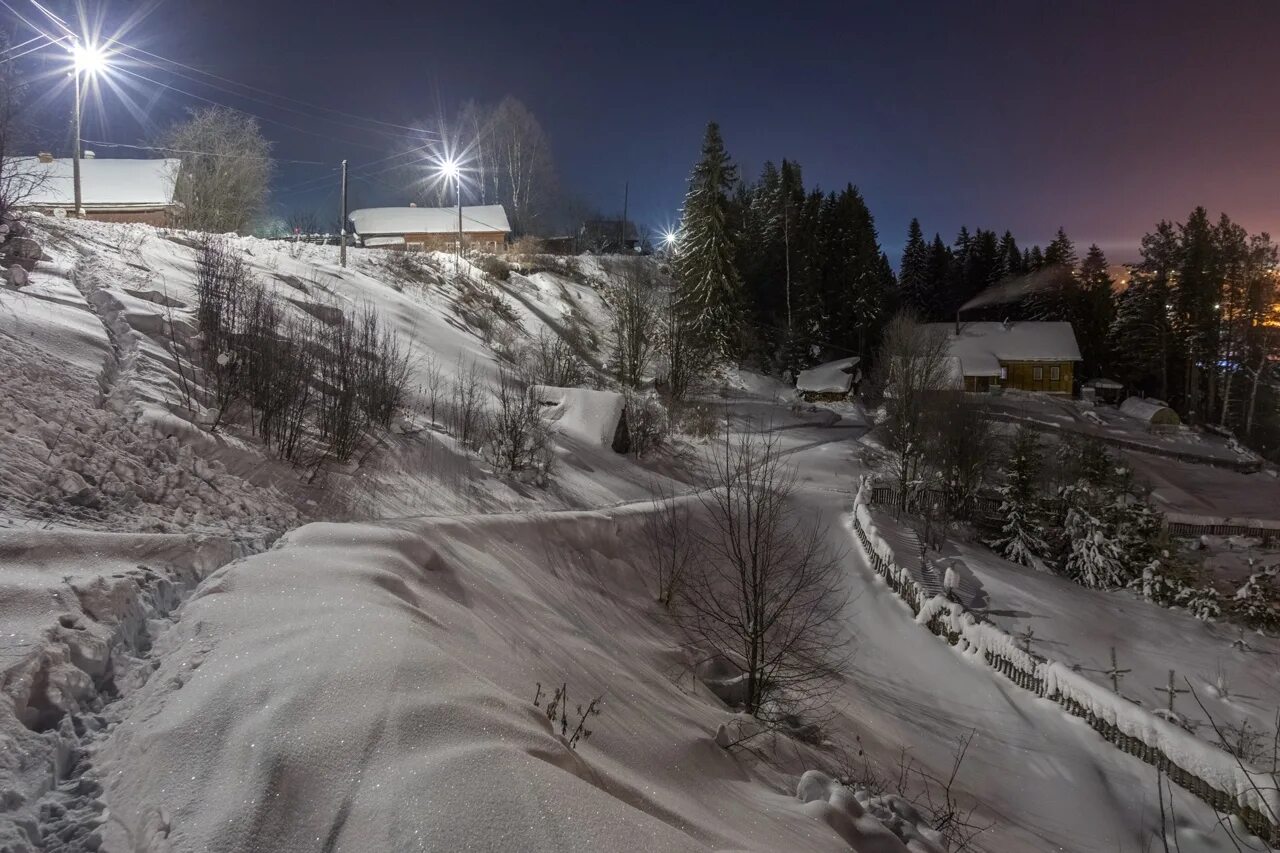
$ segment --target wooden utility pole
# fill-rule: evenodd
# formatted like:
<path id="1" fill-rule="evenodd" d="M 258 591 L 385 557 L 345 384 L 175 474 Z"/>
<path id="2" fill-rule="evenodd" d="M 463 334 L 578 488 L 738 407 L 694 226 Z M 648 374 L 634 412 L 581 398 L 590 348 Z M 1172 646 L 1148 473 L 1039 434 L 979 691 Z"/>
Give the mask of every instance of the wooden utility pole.
<path id="1" fill-rule="evenodd" d="M 74 123 L 75 149 L 73 153 L 73 174 L 74 218 L 80 218 L 83 212 L 82 199 L 81 168 L 82 143 L 81 136 L 81 69 L 78 63 L 73 71 L 74 81 Z"/>
<path id="2" fill-rule="evenodd" d="M 628 211 L 629 193 L 629 182 L 624 182 L 624 202 L 622 220 L 620 225 L 619 244 L 619 253 L 625 251 L 626 245 L 626 227 Z"/>
<path id="3" fill-rule="evenodd" d="M 346 268 L 347 246 L 347 186 L 348 182 L 347 177 L 348 160 L 344 159 L 341 164 L 341 212 L 340 235 L 340 265 Z"/>

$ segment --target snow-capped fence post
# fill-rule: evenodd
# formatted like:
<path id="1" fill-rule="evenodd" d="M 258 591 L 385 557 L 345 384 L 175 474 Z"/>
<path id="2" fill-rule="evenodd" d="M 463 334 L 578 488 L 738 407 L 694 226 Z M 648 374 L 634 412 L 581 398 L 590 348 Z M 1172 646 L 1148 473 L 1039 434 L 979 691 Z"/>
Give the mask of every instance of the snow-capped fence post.
<path id="1" fill-rule="evenodd" d="M 864 480 L 853 503 L 852 528 L 872 567 L 910 608 L 918 621 L 932 633 L 965 650 L 981 650 L 981 659 L 1016 685 L 1058 704 L 1072 715 L 1086 721 L 1106 742 L 1152 766 L 1219 812 L 1236 815 L 1251 832 L 1271 845 L 1280 844 L 1280 793 L 1273 775 L 1249 770 L 1238 760 L 1119 696 L 1119 679 L 1130 670 L 1119 668 L 1114 647 L 1110 669 L 1099 671 L 1111 679 L 1114 693 L 1107 693 L 1064 666 L 1032 653 L 1033 629 L 1014 636 L 974 619 L 962 604 L 937 597 L 925 599 L 923 589 L 891 559 L 870 515 L 868 504 L 881 501 L 880 490 Z M 1177 695 L 1190 690 L 1176 687 L 1176 672 L 1170 671 L 1169 686 L 1158 690 L 1169 694 L 1169 708 L 1172 712 Z M 1196 767 L 1198 772 L 1187 771 L 1181 761 Z"/>

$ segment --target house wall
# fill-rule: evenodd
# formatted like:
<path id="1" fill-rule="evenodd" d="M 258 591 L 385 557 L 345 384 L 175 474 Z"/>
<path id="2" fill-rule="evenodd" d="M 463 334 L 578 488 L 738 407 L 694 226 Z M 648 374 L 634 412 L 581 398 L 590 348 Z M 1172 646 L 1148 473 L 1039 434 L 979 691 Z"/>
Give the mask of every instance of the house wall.
<path id="1" fill-rule="evenodd" d="M 172 209 L 168 208 L 128 210 L 97 210 L 85 207 L 85 218 L 89 220 L 118 223 L 137 223 L 146 224 L 158 227 L 169 227 L 173 225 L 175 220 Z M 69 218 L 72 214 L 71 206 L 58 208 L 50 207 L 36 207 L 32 209 L 48 214 L 53 214 L 55 209 L 62 209 Z"/>
<path id="2" fill-rule="evenodd" d="M 1006 369 L 1006 377 L 1001 384 L 1007 388 L 1032 391 L 1039 391 L 1054 394 L 1071 394 L 1073 389 L 1073 375 L 1074 363 L 1070 361 L 1025 361 L 1023 362 L 1002 362 L 1001 366 Z M 1055 367 L 1058 379 L 1054 379 Z"/>
<path id="3" fill-rule="evenodd" d="M 457 232 L 433 233 L 407 233 L 403 235 L 407 249 L 439 250 L 443 251 L 454 250 L 457 238 Z M 506 232 L 471 232 L 463 231 L 464 246 L 495 251 L 503 247 L 506 240 Z"/>

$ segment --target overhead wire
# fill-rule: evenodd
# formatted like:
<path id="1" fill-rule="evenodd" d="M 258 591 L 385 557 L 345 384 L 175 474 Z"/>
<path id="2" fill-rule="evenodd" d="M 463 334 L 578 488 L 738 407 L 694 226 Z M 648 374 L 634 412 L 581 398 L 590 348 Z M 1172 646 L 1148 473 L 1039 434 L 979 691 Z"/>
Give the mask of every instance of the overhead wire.
<path id="1" fill-rule="evenodd" d="M 141 150 L 176 153 L 181 153 L 220 157 L 234 157 L 244 159 L 261 159 L 279 163 L 330 166 L 330 162 L 291 159 L 272 157 L 255 157 L 251 155 L 233 154 L 156 146 L 116 143 L 99 140 L 82 139 L 82 142 L 93 145 Z"/>

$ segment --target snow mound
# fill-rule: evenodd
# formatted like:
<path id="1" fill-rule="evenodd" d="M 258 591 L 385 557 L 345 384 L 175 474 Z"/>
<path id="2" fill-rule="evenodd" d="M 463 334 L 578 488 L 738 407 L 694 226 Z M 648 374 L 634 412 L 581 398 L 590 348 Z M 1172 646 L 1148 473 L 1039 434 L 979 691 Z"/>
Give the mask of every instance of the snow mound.
<path id="1" fill-rule="evenodd" d="M 804 393 L 849 393 L 856 376 L 859 357 L 850 357 L 818 365 L 799 373 L 796 385 L 797 390 Z"/>
<path id="2" fill-rule="evenodd" d="M 796 798 L 806 804 L 806 811 L 827 823 L 859 853 L 944 853 L 939 836 L 927 826 L 927 822 L 909 802 L 898 796 L 872 796 L 866 792 L 842 785 L 821 771 L 809 770 L 802 775 L 797 785 Z"/>

